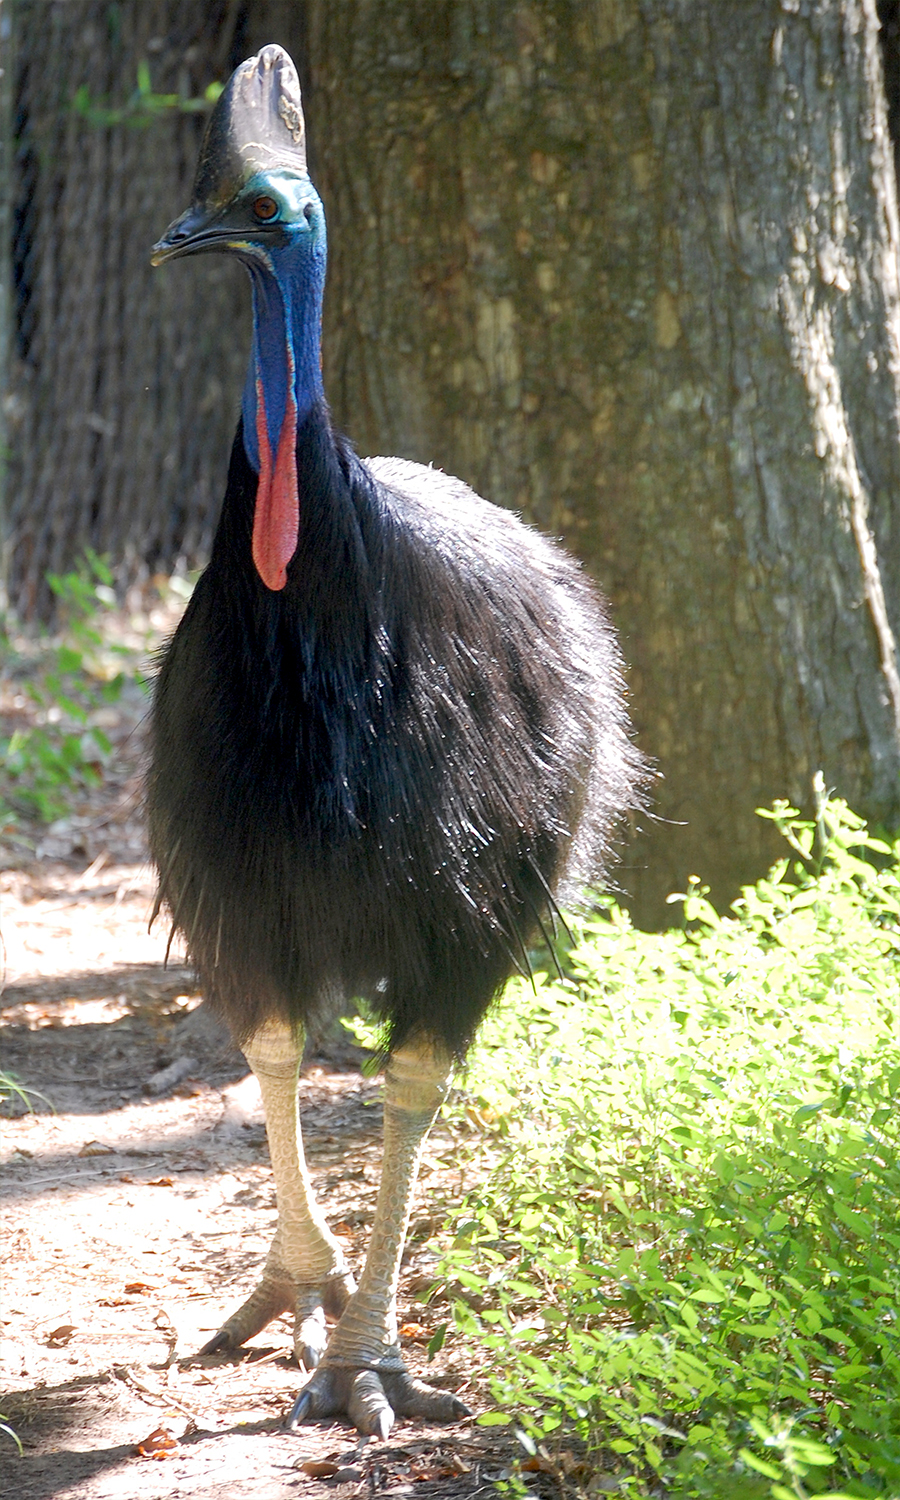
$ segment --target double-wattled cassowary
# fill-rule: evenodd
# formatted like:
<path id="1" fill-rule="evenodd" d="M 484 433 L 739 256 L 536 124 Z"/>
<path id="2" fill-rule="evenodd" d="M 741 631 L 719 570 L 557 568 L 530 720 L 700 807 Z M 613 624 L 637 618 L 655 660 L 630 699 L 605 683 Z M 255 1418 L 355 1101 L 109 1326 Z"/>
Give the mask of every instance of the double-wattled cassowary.
<path id="1" fill-rule="evenodd" d="M 641 762 L 628 737 L 618 652 L 601 604 L 574 562 L 557 547 L 444 473 L 397 459 L 360 460 L 331 424 L 320 378 L 320 326 L 326 255 L 324 209 L 307 173 L 299 85 L 285 51 L 270 45 L 238 68 L 212 113 L 201 150 L 192 204 L 154 248 L 154 263 L 209 251 L 230 252 L 247 266 L 254 294 L 252 351 L 221 518 L 208 564 L 162 662 L 155 695 L 148 793 L 150 836 L 160 889 L 212 1005 L 226 1018 L 260 1080 L 279 1208 L 275 1237 L 257 1288 L 205 1348 L 235 1348 L 284 1311 L 294 1313 L 296 1358 L 311 1374 L 288 1421 L 345 1412 L 362 1431 L 387 1435 L 396 1414 L 452 1420 L 467 1410 L 457 1398 L 414 1381 L 400 1357 L 394 1305 L 420 1147 L 480 1019 L 556 902 L 599 873 L 616 818 L 640 800 Z M 298 1124 L 297 1083 L 304 1031 L 339 999 L 362 997 L 388 1025 L 383 1173 L 369 1250 L 358 1288 L 312 1194 Z M 326 1315 L 338 1320 L 326 1345 Z"/>

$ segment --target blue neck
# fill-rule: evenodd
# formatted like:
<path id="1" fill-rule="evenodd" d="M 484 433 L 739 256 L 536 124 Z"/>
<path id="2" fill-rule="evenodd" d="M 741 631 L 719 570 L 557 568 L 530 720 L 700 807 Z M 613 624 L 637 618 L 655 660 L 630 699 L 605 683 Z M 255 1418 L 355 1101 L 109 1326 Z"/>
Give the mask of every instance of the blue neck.
<path id="1" fill-rule="evenodd" d="M 316 403 L 324 398 L 320 361 L 322 304 L 325 278 L 325 240 L 315 245 L 289 245 L 257 252 L 245 260 L 251 276 L 253 300 L 253 335 L 251 356 L 242 401 L 244 446 L 253 469 L 260 473 L 260 457 L 257 436 L 257 381 L 261 384 L 271 453 L 276 453 L 290 389 L 293 394 L 299 426 Z"/>

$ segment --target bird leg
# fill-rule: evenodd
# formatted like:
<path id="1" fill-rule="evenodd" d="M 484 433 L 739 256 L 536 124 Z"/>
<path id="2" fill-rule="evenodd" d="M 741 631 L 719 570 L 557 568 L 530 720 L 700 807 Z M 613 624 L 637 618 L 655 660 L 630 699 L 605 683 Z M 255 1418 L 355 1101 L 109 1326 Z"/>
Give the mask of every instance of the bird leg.
<path id="1" fill-rule="evenodd" d="M 226 1321 L 200 1353 L 239 1347 L 281 1313 L 294 1311 L 294 1351 L 300 1366 L 312 1370 L 318 1363 L 326 1344 L 325 1316 L 339 1317 L 356 1285 L 346 1266 L 340 1245 L 328 1227 L 314 1197 L 304 1155 L 298 1109 L 297 1086 L 304 1037 L 281 1022 L 270 1022 L 258 1031 L 242 1049 L 260 1085 L 278 1206 L 277 1228 L 261 1280 L 248 1299 Z"/>
<path id="2" fill-rule="evenodd" d="M 452 1421 L 469 1413 L 464 1404 L 451 1394 L 434 1390 L 409 1375 L 401 1357 L 397 1329 L 396 1301 L 401 1261 L 422 1145 L 450 1083 L 451 1061 L 447 1053 L 421 1041 L 400 1048 L 389 1060 L 385 1084 L 383 1167 L 370 1246 L 358 1289 L 350 1299 L 330 1339 L 321 1365 L 301 1392 L 286 1423 L 290 1430 L 305 1418 L 327 1417 L 344 1411 L 362 1433 L 375 1433 L 386 1439 L 397 1415 Z"/>

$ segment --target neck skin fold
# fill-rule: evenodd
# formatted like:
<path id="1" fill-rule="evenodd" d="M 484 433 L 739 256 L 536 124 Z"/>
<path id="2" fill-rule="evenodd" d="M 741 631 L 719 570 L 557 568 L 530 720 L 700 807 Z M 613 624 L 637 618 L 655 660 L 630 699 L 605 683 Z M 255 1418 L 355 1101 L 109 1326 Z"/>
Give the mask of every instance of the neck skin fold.
<path id="1" fill-rule="evenodd" d="M 242 400 L 244 443 L 249 461 L 259 477 L 253 528 L 253 559 L 263 584 L 277 593 L 287 582 L 286 569 L 296 549 L 300 524 L 296 458 L 297 431 L 315 403 L 323 399 L 320 352 L 322 299 L 325 268 L 324 248 L 307 243 L 258 252 L 248 263 L 253 290 L 253 338 L 250 362 Z"/>
<path id="2" fill-rule="evenodd" d="M 271 251 L 247 263 L 251 278 L 253 302 L 253 330 L 251 354 L 242 400 L 245 448 L 252 468 L 260 474 L 261 460 L 258 438 L 259 392 L 261 388 L 269 444 L 273 453 L 277 452 L 291 395 L 295 411 L 295 429 L 305 419 L 314 404 L 324 398 L 321 371 L 321 325 L 325 267 L 324 253 L 305 247 L 303 253 L 291 246 Z"/>

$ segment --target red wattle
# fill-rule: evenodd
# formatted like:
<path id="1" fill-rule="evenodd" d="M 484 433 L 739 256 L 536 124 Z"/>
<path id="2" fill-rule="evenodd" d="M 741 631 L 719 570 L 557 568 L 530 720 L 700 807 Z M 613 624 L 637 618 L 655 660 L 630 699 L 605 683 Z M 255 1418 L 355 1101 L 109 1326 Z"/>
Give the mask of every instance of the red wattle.
<path id="1" fill-rule="evenodd" d="M 256 388 L 257 399 L 256 425 L 260 467 L 252 535 L 252 557 L 263 583 L 272 591 L 280 591 L 286 584 L 286 569 L 297 547 L 299 524 L 299 506 L 296 455 L 297 409 L 293 393 L 289 388 L 274 466 L 266 421 L 261 380 L 257 377 Z"/>

